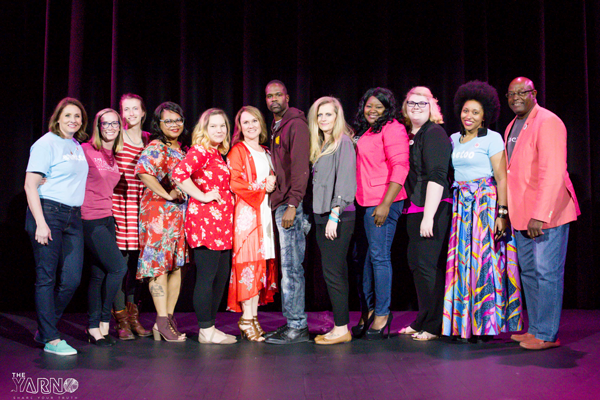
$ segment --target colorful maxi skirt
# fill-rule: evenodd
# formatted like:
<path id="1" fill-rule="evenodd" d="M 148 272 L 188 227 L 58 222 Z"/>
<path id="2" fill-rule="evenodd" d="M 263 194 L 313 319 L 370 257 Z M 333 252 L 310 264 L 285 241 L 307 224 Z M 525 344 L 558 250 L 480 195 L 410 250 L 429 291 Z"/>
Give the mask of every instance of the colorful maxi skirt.
<path id="1" fill-rule="evenodd" d="M 497 213 L 497 190 L 494 178 L 483 178 L 470 181 L 454 183 L 453 213 L 447 260 L 442 334 L 447 336 L 458 335 L 463 338 L 469 338 L 473 335 L 495 335 L 501 332 L 522 330 L 523 329 L 521 287 L 517 259 L 516 242 L 511 231 L 499 241 L 494 241 L 494 226 Z"/>

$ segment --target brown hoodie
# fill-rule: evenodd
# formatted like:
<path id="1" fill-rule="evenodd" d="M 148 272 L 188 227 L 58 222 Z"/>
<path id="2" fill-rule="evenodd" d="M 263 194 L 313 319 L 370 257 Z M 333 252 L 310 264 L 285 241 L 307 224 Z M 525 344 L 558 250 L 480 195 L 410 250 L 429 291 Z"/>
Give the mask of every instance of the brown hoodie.
<path id="1" fill-rule="evenodd" d="M 283 204 L 289 204 L 298 207 L 305 194 L 309 177 L 309 162 L 310 136 L 306 118 L 303 112 L 290 106 L 283 116 L 277 130 L 274 130 L 275 120 L 272 124 L 271 150 L 274 169 L 277 179 L 275 191 L 270 196 L 272 210 Z"/>

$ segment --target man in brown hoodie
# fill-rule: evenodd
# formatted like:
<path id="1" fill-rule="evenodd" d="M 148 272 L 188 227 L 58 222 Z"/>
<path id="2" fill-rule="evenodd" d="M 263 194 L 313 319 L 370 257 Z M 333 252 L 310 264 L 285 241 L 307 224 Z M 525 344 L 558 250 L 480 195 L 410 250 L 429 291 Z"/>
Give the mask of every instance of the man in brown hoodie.
<path id="1" fill-rule="evenodd" d="M 289 95 L 284 84 L 279 81 L 271 81 L 266 87 L 266 98 L 267 106 L 274 115 L 274 120 L 272 124 L 271 149 L 273 166 L 277 179 L 275 191 L 270 195 L 271 206 L 275 213 L 275 220 L 279 234 L 282 279 L 281 284 L 282 311 L 288 322 L 276 330 L 265 335 L 267 344 L 288 344 L 306 342 L 309 338 L 305 309 L 305 282 L 303 264 L 308 223 L 303 214 L 302 203 L 306 190 L 309 174 L 309 131 L 306 118 L 303 112 L 288 105 Z"/>

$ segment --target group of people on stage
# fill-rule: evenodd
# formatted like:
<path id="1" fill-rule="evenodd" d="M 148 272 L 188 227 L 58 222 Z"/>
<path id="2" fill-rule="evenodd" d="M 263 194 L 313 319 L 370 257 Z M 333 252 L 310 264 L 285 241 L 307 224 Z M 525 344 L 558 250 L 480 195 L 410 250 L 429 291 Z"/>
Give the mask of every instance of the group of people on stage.
<path id="1" fill-rule="evenodd" d="M 392 279 L 391 249 L 398 220 L 405 213 L 408 238 L 408 264 L 415 280 L 419 309 L 416 319 L 398 332 L 424 342 L 446 335 L 469 341 L 484 341 L 502 332 L 523 330 L 521 283 L 527 303 L 529 322 L 528 332 L 510 336 L 526 349 L 539 350 L 557 346 L 569 225 L 580 213 L 566 166 L 566 127 L 556 115 L 538 105 L 533 81 L 520 76 L 511 82 L 505 97 L 516 116 L 503 135 L 488 128 L 497 120 L 501 107 L 496 89 L 484 82 L 472 81 L 460 86 L 454 98 L 454 110 L 461 122 L 460 131 L 448 137 L 438 101 L 426 86 L 413 87 L 400 104 L 388 88 L 371 88 L 361 97 L 352 128 L 346 121 L 339 99 L 324 96 L 315 101 L 307 114 L 289 105 L 290 97 L 282 81 L 269 81 L 265 90 L 267 107 L 274 117 L 269 133 L 262 113 L 253 106 L 241 107 L 232 124 L 222 109 L 208 108 L 192 129 L 190 149 L 182 147 L 180 137 L 188 132 L 183 109 L 173 102 L 160 103 L 151 117 L 151 133 L 141 130 L 147 113 L 142 97 L 128 93 L 121 98 L 119 111 L 108 108 L 96 113 L 88 142 L 86 110 L 78 100 L 66 97 L 58 105 L 49 121 L 49 132 L 32 145 L 25 182 L 28 204 L 26 228 L 33 246 L 36 265 L 36 305 L 39 325 L 35 337 L 49 354 L 70 355 L 78 352 L 61 338 L 56 325 L 80 282 L 85 247 L 91 257 L 88 340 L 99 346 L 113 346 L 116 341 L 108 332 L 112 314 L 120 340 L 153 335 L 155 340 L 186 341 L 174 316 L 182 279 L 182 268 L 192 257 L 197 271 L 192 303 L 199 323 L 199 343 L 234 344 L 237 338 L 216 328 L 217 311 L 228 284 L 227 309 L 241 314 L 238 324 L 243 339 L 274 344 L 291 344 L 310 340 L 305 309 L 304 253 L 310 224 L 302 206 L 308 182 L 312 178 L 312 208 L 325 281 L 333 309 L 334 325 L 330 331 L 314 338 L 316 344 L 331 345 L 362 337 L 373 341 L 389 336 L 393 316 L 390 310 Z M 362 314 L 358 324 L 349 329 L 349 273 L 346 258 L 352 244 L 362 267 L 358 273 Z M 258 320 L 258 306 L 271 302 L 279 290 L 286 323 L 273 332 L 264 332 Z M 151 331 L 142 326 L 136 304 L 142 282 L 147 282 L 158 315 Z M 264 146 L 270 132 L 271 147 Z"/>

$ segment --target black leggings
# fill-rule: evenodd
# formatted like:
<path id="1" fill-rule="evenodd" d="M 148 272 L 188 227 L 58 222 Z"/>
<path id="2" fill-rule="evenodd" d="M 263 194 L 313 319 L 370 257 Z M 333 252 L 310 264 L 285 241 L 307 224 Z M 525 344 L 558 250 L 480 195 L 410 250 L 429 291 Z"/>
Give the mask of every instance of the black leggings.
<path id="1" fill-rule="evenodd" d="M 316 223 L 316 238 L 321 254 L 321 258 L 324 278 L 327 285 L 328 292 L 332 306 L 334 318 L 334 322 L 337 327 L 349 324 L 349 312 L 348 299 L 349 293 L 347 255 L 350 242 L 354 230 L 355 220 L 344 220 L 339 223 L 337 229 L 337 236 L 334 240 L 330 240 L 325 237 L 325 233 L 326 223 Z"/>
<path id="2" fill-rule="evenodd" d="M 89 310 L 89 328 L 99 328 L 99 322 L 109 322 L 111 317 L 111 310 L 113 302 L 127 270 L 127 265 L 116 243 L 115 226 L 113 216 L 104 218 L 92 220 L 83 220 L 84 243 L 92 256 L 91 275 L 88 294 Z"/>
<path id="3" fill-rule="evenodd" d="M 128 268 L 120 290 L 119 289 L 114 301 L 114 311 L 120 311 L 126 309 L 126 302 L 132 303 L 136 304 L 139 298 L 142 287 L 142 281 L 136 279 L 139 254 L 139 250 L 120 250 L 123 256 Z"/>
<path id="4" fill-rule="evenodd" d="M 424 331 L 438 336 L 441 332 L 445 275 L 445 263 L 447 256 L 448 230 L 450 224 L 451 210 L 451 204 L 441 201 L 434 217 L 433 238 L 424 238 L 420 236 L 420 227 L 423 216 L 423 212 L 407 214 L 407 232 L 409 237 L 408 250 L 408 263 L 413 276 L 418 297 L 419 310 L 416 319 L 410 326 L 417 331 Z"/>
<path id="5" fill-rule="evenodd" d="M 227 283 L 230 276 L 231 264 L 231 250 L 212 250 L 203 246 L 198 248 L 193 249 L 196 268 L 196 281 L 193 296 L 193 302 L 200 329 L 205 329 L 214 326 L 218 309 Z"/>

